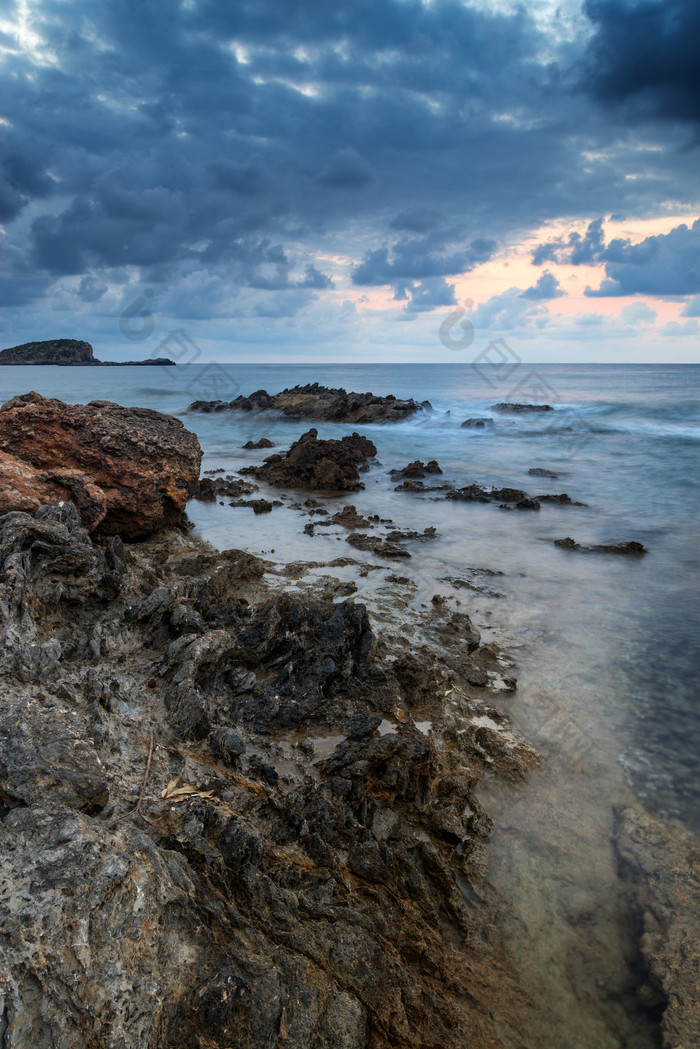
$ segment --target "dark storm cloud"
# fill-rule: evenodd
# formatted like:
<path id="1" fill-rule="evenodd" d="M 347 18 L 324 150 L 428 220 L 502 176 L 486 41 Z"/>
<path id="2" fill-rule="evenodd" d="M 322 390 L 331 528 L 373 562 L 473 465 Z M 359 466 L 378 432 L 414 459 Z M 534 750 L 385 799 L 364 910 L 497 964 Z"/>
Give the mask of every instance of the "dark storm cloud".
<path id="1" fill-rule="evenodd" d="M 606 276 L 598 289 L 586 289 L 586 295 L 593 297 L 618 296 L 640 294 L 675 297 L 693 295 L 700 292 L 700 218 L 690 227 L 684 224 L 676 227 L 667 234 L 648 237 L 636 245 L 625 239 L 613 239 L 600 255 L 604 262 Z"/>
<path id="2" fill-rule="evenodd" d="M 78 294 L 86 302 L 107 282 L 139 279 L 176 286 L 183 274 L 202 270 L 215 279 L 217 302 L 225 287 L 274 291 L 273 311 L 298 311 L 308 295 L 331 287 L 330 278 L 305 263 L 326 236 L 353 256 L 352 281 L 358 286 L 385 285 L 405 289 L 413 311 L 445 304 L 452 293 L 444 278 L 468 271 L 493 255 L 496 242 L 552 218 L 620 210 L 643 212 L 657 201 L 659 181 L 678 200 L 696 192 L 693 158 L 676 154 L 672 130 L 662 132 L 673 148 L 645 154 L 643 171 L 632 183 L 621 178 L 636 158 L 635 149 L 580 91 L 572 90 L 577 45 L 548 39 L 524 6 L 504 14 L 450 0 L 358 0 L 352 4 L 258 0 L 226 4 L 213 0 L 164 6 L 154 0 L 29 0 L 30 24 L 40 41 L 34 53 L 11 43 L 0 64 L 0 220 L 7 224 L 5 248 L 20 265 L 5 265 L 7 299 L 32 302 L 63 275 L 95 278 Z M 614 8 L 623 22 L 629 13 L 625 4 L 588 4 L 597 33 L 591 54 L 597 98 L 611 97 L 609 47 L 614 37 Z M 610 149 L 612 159 L 581 164 L 581 150 Z M 658 72 L 659 106 L 672 96 Z M 584 240 L 566 250 L 595 253 L 598 247 Z M 541 262 L 552 261 L 562 246 L 544 247 Z M 668 26 L 662 40 L 676 40 Z"/>
<path id="3" fill-rule="evenodd" d="M 585 76 L 587 89 L 602 103 L 613 106 L 626 104 L 630 114 L 636 117 L 668 117 L 696 123 L 700 121 L 700 61 L 698 55 L 698 42 L 700 38 L 700 6 L 696 0 L 585 0 L 584 9 L 596 28 L 588 53 Z"/>
<path id="4" fill-rule="evenodd" d="M 589 224 L 586 234 L 571 233 L 567 238 L 550 241 L 538 246 L 533 253 L 533 263 L 540 264 L 547 261 L 576 265 L 604 264 L 606 276 L 598 289 L 586 289 L 588 297 L 602 297 L 647 294 L 661 296 L 686 296 L 700 292 L 700 218 L 690 228 L 685 224 L 678 225 L 668 233 L 650 236 L 635 244 L 627 238 L 616 238 L 606 243 L 603 231 L 603 219 L 597 219 Z"/>
<path id="5" fill-rule="evenodd" d="M 355 149 L 349 147 L 337 151 L 329 164 L 320 175 L 318 181 L 326 186 L 340 188 L 361 188 L 371 181 L 373 177 L 370 165 Z"/>
<path id="6" fill-rule="evenodd" d="M 449 284 L 441 277 L 430 277 L 416 284 L 404 285 L 399 288 L 395 297 L 401 299 L 409 299 L 405 308 L 407 313 L 417 313 L 426 312 L 439 307 L 454 305 L 456 301 L 454 286 Z"/>
<path id="7" fill-rule="evenodd" d="M 302 288 L 311 288 L 320 290 L 334 287 L 334 283 L 332 279 L 320 271 L 312 264 L 307 264 L 305 268 L 305 275 L 303 279 L 296 282 L 296 286 Z"/>
<path id="8" fill-rule="evenodd" d="M 496 247 L 495 242 L 481 238 L 455 250 L 447 247 L 463 237 L 463 230 L 435 231 L 422 238 L 406 239 L 394 244 L 391 250 L 385 246 L 367 253 L 361 263 L 353 269 L 351 276 L 355 285 L 363 286 L 396 284 L 412 279 L 421 279 L 465 273 L 492 256 Z"/>
<path id="9" fill-rule="evenodd" d="M 547 261 L 565 262 L 572 265 L 587 264 L 593 264 L 599 261 L 604 250 L 603 219 L 599 218 L 590 223 L 584 236 L 575 231 L 569 234 L 568 238 L 551 241 L 538 245 L 532 254 L 532 260 L 535 265 L 540 265 Z"/>

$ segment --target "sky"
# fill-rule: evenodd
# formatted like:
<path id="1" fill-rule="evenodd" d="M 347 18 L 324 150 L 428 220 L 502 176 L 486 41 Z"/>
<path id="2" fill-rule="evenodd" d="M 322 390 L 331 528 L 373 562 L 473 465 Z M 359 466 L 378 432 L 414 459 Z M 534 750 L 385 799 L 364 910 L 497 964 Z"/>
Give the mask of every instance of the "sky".
<path id="1" fill-rule="evenodd" d="M 453 362 L 501 340 L 527 361 L 700 362 L 700 4 L 697 0 L 471 0 L 57 0 L 0 0 L 0 347 L 56 337 L 87 339 L 105 360 L 143 359 L 173 346 L 195 346 L 208 361 Z"/>

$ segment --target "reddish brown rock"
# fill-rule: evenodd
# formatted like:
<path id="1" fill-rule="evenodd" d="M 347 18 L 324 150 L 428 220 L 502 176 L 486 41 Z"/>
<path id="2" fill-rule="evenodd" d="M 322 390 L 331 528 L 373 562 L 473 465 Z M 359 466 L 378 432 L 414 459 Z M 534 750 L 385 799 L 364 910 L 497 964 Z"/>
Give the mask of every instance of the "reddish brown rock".
<path id="1" fill-rule="evenodd" d="M 32 392 L 12 399 L 0 408 L 0 514 L 15 510 L 32 512 L 42 504 L 69 500 L 75 503 L 88 530 L 103 534 L 121 534 L 130 539 L 179 522 L 191 487 L 198 481 L 201 451 L 197 438 L 176 419 L 149 409 L 123 407 L 107 401 L 94 401 L 87 405 L 70 405 Z"/>

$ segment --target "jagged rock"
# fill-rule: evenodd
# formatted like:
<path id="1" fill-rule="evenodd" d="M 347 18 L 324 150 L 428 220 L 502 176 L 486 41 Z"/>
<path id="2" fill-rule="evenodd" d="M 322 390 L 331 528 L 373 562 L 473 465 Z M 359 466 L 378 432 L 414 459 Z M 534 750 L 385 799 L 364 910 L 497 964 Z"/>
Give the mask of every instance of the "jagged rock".
<path id="1" fill-rule="evenodd" d="M 460 424 L 460 428 L 479 429 L 489 428 L 493 426 L 494 422 L 491 418 L 487 417 L 482 418 L 478 417 L 472 417 L 474 418 L 469 418 Z"/>
<path id="2" fill-rule="evenodd" d="M 613 553 L 632 556 L 640 556 L 647 552 L 645 547 L 640 543 L 636 541 L 629 541 L 616 544 L 596 544 L 588 546 L 577 543 L 572 537 L 567 537 L 563 539 L 555 540 L 553 544 L 561 548 L 581 552 L 590 552 Z"/>
<path id="3" fill-rule="evenodd" d="M 402 558 L 411 558 L 410 553 L 401 547 L 397 546 L 395 542 L 375 536 L 368 535 L 364 533 L 353 533 L 346 538 L 346 542 L 358 549 L 369 551 L 380 557 L 391 559 Z"/>
<path id="4" fill-rule="evenodd" d="M 328 388 L 313 383 L 286 389 L 275 395 L 270 395 L 264 390 L 259 390 L 247 397 L 241 396 L 230 402 L 212 401 L 196 401 L 189 405 L 189 410 L 206 412 L 219 411 L 262 411 L 274 409 L 289 417 L 297 419 L 340 422 L 358 424 L 399 421 L 421 411 L 432 410 L 428 400 L 419 404 L 412 399 L 399 401 L 394 395 L 378 396 L 368 393 L 349 393 L 341 388 Z"/>
<path id="5" fill-rule="evenodd" d="M 369 520 L 358 513 L 356 507 L 352 504 L 346 504 L 341 511 L 339 511 L 331 518 L 332 522 L 354 531 L 364 528 L 371 527 Z"/>
<path id="6" fill-rule="evenodd" d="M 554 410 L 552 406 L 545 404 L 528 404 L 501 402 L 491 406 L 491 410 L 497 411 L 503 413 L 521 413 L 544 412 L 550 412 Z"/>
<path id="7" fill-rule="evenodd" d="M 562 493 L 558 494 L 543 494 L 536 497 L 540 502 L 547 502 L 560 505 L 582 506 L 586 506 L 587 504 L 581 502 L 573 501 L 567 493 Z"/>
<path id="8" fill-rule="evenodd" d="M 86 528 L 99 534 L 120 534 L 131 539 L 180 522 L 190 490 L 198 480 L 201 451 L 197 438 L 172 417 L 149 409 L 125 408 L 107 401 L 94 401 L 87 405 L 70 405 L 32 393 L 11 399 L 0 408 L 0 513 L 16 510 L 33 511 L 45 502 L 74 501 Z"/>
<path id="9" fill-rule="evenodd" d="M 261 437 L 256 443 L 250 440 L 243 445 L 243 449 L 252 449 L 271 448 L 275 446 L 271 440 L 265 437 Z"/>
<path id="10" fill-rule="evenodd" d="M 431 460 L 426 464 L 419 460 L 416 460 L 402 469 L 391 470 L 390 475 L 397 478 L 423 479 L 428 474 L 441 474 L 442 470 L 436 460 Z"/>
<path id="11" fill-rule="evenodd" d="M 319 440 L 317 430 L 311 429 L 292 445 L 287 453 L 269 456 L 261 467 L 247 467 L 242 471 L 277 487 L 308 490 L 349 491 L 365 488 L 359 477 L 359 469 L 367 460 L 376 456 L 377 449 L 370 440 L 356 433 L 341 439 Z"/>
<path id="12" fill-rule="evenodd" d="M 191 497 L 203 501 L 215 501 L 219 496 L 234 497 L 251 494 L 258 490 L 258 486 L 253 483 L 239 478 L 231 479 L 220 477 L 202 477 L 192 490 Z"/>

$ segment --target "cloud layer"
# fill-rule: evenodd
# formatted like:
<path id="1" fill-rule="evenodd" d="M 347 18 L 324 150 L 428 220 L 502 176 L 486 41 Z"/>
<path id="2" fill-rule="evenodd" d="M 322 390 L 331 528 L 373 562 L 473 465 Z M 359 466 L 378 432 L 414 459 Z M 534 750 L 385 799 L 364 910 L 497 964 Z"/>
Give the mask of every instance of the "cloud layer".
<path id="1" fill-rule="evenodd" d="M 7 332 L 28 307 L 48 327 L 53 309 L 109 317 L 146 285 L 172 317 L 292 318 L 317 309 L 310 323 L 326 323 L 321 307 L 344 296 L 383 293 L 405 320 L 455 303 L 455 282 L 549 221 L 591 219 L 587 232 L 542 243 L 533 258 L 548 269 L 528 287 L 503 290 L 497 311 L 506 320 L 564 296 L 555 265 L 604 265 L 605 277 L 589 296 L 699 294 L 698 222 L 637 243 L 604 239 L 602 214 L 655 215 L 665 200 L 697 204 L 698 71 L 693 55 L 700 11 L 695 0 L 605 0 L 509 6 L 451 0 L 358 0 L 351 4 L 280 0 L 186 0 L 166 6 L 154 0 L 30 0 L 22 6 L 5 0 L 0 5 L 0 292 Z"/>

